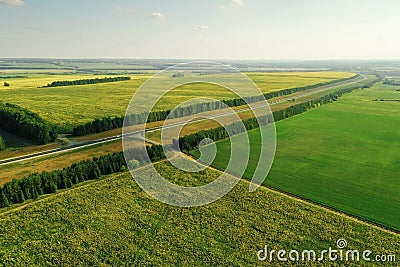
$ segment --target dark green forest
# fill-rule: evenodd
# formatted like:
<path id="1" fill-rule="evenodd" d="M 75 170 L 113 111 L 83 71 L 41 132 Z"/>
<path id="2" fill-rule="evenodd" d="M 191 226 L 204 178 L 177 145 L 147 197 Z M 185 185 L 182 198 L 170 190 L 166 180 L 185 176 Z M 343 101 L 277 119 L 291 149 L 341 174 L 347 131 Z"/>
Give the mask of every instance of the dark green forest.
<path id="1" fill-rule="evenodd" d="M 6 131 L 14 134 L 18 136 L 27 138 L 35 141 L 41 144 L 45 144 L 56 140 L 58 136 L 58 131 L 56 126 L 49 123 L 44 120 L 37 114 L 28 110 L 13 104 L 5 103 L 0 102 L 0 128 Z"/>
<path id="2" fill-rule="evenodd" d="M 55 81 L 43 87 L 55 87 L 66 86 L 83 85 L 92 84 L 105 83 L 123 81 L 131 80 L 131 77 L 128 76 L 124 77 L 109 77 L 101 78 L 87 79 L 83 79 L 71 81 Z"/>

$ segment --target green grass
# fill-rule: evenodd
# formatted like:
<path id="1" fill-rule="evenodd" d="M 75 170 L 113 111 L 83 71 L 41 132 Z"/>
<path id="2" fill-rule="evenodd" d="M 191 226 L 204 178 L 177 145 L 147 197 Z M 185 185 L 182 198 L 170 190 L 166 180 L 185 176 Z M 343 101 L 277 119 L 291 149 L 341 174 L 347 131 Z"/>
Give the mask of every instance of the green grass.
<path id="1" fill-rule="evenodd" d="M 310 249 L 320 250 L 335 246 L 336 239 L 345 238 L 352 249 L 364 250 L 368 249 L 376 253 L 394 254 L 398 252 L 397 246 L 400 241 L 400 237 L 371 227 L 347 218 L 275 193 L 262 188 L 254 193 L 248 193 L 248 184 L 242 181 L 225 197 L 210 205 L 194 208 L 180 208 L 168 206 L 153 199 L 140 189 L 129 174 L 125 173 L 65 191 L 4 214 L 0 214 L 0 265 L 11 266 L 182 266 L 253 266 L 261 264 L 257 259 L 257 252 L 266 245 L 273 249 L 299 250 Z M 219 173 L 208 169 L 198 174 L 189 174 L 178 171 L 169 164 L 159 162 L 156 166 L 160 173 L 168 177 L 176 184 L 190 180 L 192 185 L 215 179 Z M 274 261 L 272 266 L 287 266 L 292 264 Z M 360 262 L 348 262 L 345 266 L 359 266 Z M 146 170 L 138 170 L 137 175 L 146 175 Z M 321 263 L 308 263 L 307 266 L 321 266 Z"/>
<path id="2" fill-rule="evenodd" d="M 0 87 L 0 100 L 16 104 L 35 112 L 48 121 L 67 127 L 75 126 L 103 116 L 120 116 L 124 114 L 132 97 L 141 84 L 149 78 L 150 74 L 132 75 L 132 80 L 128 81 L 89 85 L 47 88 L 36 88 L 58 80 L 68 80 L 87 79 L 95 77 L 104 77 L 113 75 L 59 75 L 27 74 L 26 78 L 9 79 L 5 80 L 9 83 L 10 87 Z M 350 73 L 336 72 L 312 72 L 294 73 L 249 73 L 249 77 L 254 80 L 263 92 L 271 91 L 314 84 L 352 76 Z M 178 87 L 171 93 L 165 96 L 155 108 L 159 110 L 170 109 L 182 102 L 197 97 L 213 97 L 217 99 L 227 99 L 235 96 L 222 87 L 202 84 Z"/>
<path id="3" fill-rule="evenodd" d="M 265 184 L 364 218 L 400 230 L 400 183 L 399 176 L 400 156 L 400 103 L 372 101 L 376 99 L 386 98 L 390 99 L 399 98 L 400 93 L 395 91 L 398 87 L 379 84 L 370 89 L 365 89 L 343 96 L 339 101 L 277 123 L 277 152 L 272 169 L 266 180 Z M 258 160 L 258 156 L 260 152 L 260 141 L 259 130 L 249 132 L 252 152 L 249 165 L 244 176 L 251 178 Z M 229 159 L 226 155 L 230 154 L 230 144 L 229 139 L 218 143 L 218 155 L 213 164 L 219 168 L 225 168 Z M 242 136 L 237 136 L 235 142 L 241 142 Z M 199 152 L 195 150 L 194 155 L 199 156 Z"/>
<path id="4" fill-rule="evenodd" d="M 0 99 L 7 102 L 17 104 L 30 110 L 36 112 L 45 119 L 53 123 L 60 124 L 64 126 L 71 126 L 83 123 L 98 117 L 106 115 L 114 116 L 123 114 L 132 95 L 135 91 L 149 76 L 141 75 L 133 76 L 131 81 L 116 82 L 91 85 L 45 88 L 36 88 L 45 85 L 53 81 L 60 80 L 71 80 L 93 78 L 94 76 L 86 75 L 54 75 L 50 76 L 42 75 L 35 75 L 28 78 L 11 80 L 9 88 L 0 88 Z M 105 76 L 95 76 L 99 77 Z"/>

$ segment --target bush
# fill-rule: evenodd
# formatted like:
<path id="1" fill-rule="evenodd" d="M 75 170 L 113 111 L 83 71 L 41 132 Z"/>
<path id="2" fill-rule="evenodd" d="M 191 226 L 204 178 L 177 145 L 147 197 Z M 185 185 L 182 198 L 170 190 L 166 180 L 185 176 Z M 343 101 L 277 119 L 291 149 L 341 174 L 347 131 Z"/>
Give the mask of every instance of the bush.
<path id="1" fill-rule="evenodd" d="M 137 160 L 130 160 L 128 164 L 130 170 L 136 169 L 140 166 L 140 162 Z"/>

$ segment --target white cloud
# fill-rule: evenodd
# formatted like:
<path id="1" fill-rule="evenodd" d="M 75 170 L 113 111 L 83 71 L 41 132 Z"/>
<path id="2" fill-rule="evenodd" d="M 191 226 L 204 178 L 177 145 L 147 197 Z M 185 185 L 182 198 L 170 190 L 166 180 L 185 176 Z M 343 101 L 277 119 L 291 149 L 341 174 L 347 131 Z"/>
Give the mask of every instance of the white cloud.
<path id="1" fill-rule="evenodd" d="M 0 0 L 0 4 L 8 5 L 17 6 L 24 6 L 25 4 L 23 0 Z"/>
<path id="2" fill-rule="evenodd" d="M 244 0 L 230 0 L 231 3 L 236 6 L 243 7 L 245 6 Z"/>
<path id="3" fill-rule="evenodd" d="M 119 12 L 132 13 L 135 11 L 134 9 L 125 7 L 124 7 L 119 6 L 115 7 L 115 10 Z"/>
<path id="4" fill-rule="evenodd" d="M 205 25 L 203 25 L 196 27 L 197 30 L 201 30 L 206 31 L 210 28 L 209 27 Z"/>
<path id="5" fill-rule="evenodd" d="M 161 13 L 157 12 L 153 12 L 151 15 L 151 17 L 158 19 L 163 19 L 166 17 Z"/>

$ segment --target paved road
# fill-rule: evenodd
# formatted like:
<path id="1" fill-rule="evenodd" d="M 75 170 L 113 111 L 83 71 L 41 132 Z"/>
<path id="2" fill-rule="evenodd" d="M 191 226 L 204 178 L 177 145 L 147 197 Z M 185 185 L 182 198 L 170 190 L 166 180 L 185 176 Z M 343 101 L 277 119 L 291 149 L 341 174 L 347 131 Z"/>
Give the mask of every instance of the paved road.
<path id="1" fill-rule="evenodd" d="M 101 139 L 79 143 L 72 146 L 48 150 L 12 158 L 0 160 L 0 166 L 2 166 L 10 164 L 24 161 L 46 156 L 57 154 L 59 153 L 72 151 L 93 146 L 118 140 L 122 138 L 122 134 Z M 296 99 L 310 95 L 333 89 L 341 86 L 354 84 L 367 79 L 364 75 L 359 76 L 361 77 L 349 82 L 343 82 L 332 85 L 324 86 L 320 88 L 315 90 L 305 91 L 302 93 L 298 93 L 293 96 L 288 95 L 287 97 L 274 101 L 268 103 L 264 103 L 257 105 L 252 104 L 252 108 L 245 108 L 237 110 L 236 109 L 236 113 L 240 113 L 248 111 L 251 109 L 257 109 L 265 107 L 268 105 L 275 105 L 279 103 L 285 102 L 289 100 Z M 177 126 L 185 125 L 187 123 L 185 121 L 167 125 L 169 126 L 162 126 L 150 128 L 125 134 L 125 136 L 140 136 L 145 133 L 157 131 L 162 129 L 171 128 Z M 208 118 L 197 120 L 195 122 L 205 121 L 209 119 L 217 118 L 225 116 L 232 114 L 232 112 L 225 112 L 220 114 L 208 117 Z"/>

